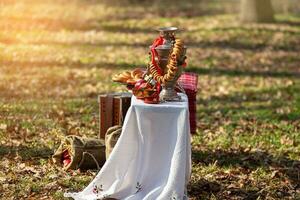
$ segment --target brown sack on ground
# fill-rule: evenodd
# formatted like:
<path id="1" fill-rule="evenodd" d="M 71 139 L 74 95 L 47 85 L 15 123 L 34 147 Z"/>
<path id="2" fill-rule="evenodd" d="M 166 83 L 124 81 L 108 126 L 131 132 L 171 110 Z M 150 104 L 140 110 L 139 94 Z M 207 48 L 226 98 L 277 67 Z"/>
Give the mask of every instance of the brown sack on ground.
<path id="1" fill-rule="evenodd" d="M 100 169 L 106 161 L 105 156 L 105 148 L 104 141 L 99 139 L 87 138 L 83 138 L 74 135 L 70 135 L 65 138 L 61 143 L 59 147 L 56 151 L 53 156 L 53 162 L 57 164 L 62 166 L 64 170 L 73 169 L 73 170 L 78 169 L 84 169 L 82 170 L 91 169 L 96 169 L 94 168 Z"/>
<path id="2" fill-rule="evenodd" d="M 106 158 L 107 160 L 109 156 L 118 140 L 121 134 L 122 130 L 122 126 L 118 125 L 111 127 L 107 130 L 105 137 L 106 154 Z"/>

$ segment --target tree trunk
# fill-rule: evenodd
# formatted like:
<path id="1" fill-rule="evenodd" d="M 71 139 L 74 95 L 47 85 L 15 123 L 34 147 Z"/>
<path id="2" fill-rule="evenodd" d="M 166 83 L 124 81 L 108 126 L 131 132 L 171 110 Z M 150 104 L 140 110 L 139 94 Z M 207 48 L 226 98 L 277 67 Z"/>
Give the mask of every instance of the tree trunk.
<path id="1" fill-rule="evenodd" d="M 274 11 L 271 2 L 271 0 L 242 0 L 241 3 L 241 21 L 244 22 L 249 22 L 264 23 L 273 22 L 274 20 Z"/>

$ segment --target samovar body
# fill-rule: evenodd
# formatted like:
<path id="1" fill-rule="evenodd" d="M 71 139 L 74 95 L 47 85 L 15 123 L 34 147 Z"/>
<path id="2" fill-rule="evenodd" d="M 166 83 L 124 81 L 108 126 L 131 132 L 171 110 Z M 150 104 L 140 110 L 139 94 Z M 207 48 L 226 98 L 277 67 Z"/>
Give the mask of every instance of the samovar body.
<path id="1" fill-rule="evenodd" d="M 175 33 L 178 29 L 175 27 L 165 27 L 163 28 L 159 28 L 158 30 L 160 35 L 163 39 L 163 44 L 156 47 L 155 49 L 158 55 L 159 56 L 155 58 L 163 74 L 167 73 L 168 69 L 167 67 L 170 54 L 172 51 L 173 45 L 175 41 L 174 40 Z M 186 56 L 186 48 L 184 45 L 184 50 L 182 54 L 178 59 L 177 61 L 178 65 L 177 67 L 178 69 L 175 76 L 173 80 L 167 81 L 163 84 L 162 85 L 162 90 L 160 93 L 160 100 L 163 101 L 179 101 L 180 97 L 175 90 L 177 83 L 177 81 L 181 75 L 183 71 L 183 66 Z"/>

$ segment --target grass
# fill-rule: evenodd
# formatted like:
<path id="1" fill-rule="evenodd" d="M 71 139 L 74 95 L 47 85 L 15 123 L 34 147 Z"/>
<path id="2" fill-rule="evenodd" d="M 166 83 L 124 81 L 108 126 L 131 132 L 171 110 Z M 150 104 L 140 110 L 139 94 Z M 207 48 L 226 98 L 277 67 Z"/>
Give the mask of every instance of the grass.
<path id="1" fill-rule="evenodd" d="M 197 104 L 198 132 L 193 137 L 192 149 L 193 171 L 188 191 L 191 199 L 300 199 L 300 83 L 299 79 L 300 17 L 296 15 L 276 15 L 277 23 L 271 24 L 239 24 L 234 15 L 205 15 L 211 12 L 196 12 L 204 5 L 193 2 L 171 7 L 168 13 L 160 9 L 157 4 L 148 5 L 149 11 L 139 4 L 119 7 L 93 1 L 30 1 L 5 1 L 1 4 L 0 41 L 0 123 L 0 199 L 63 199 L 63 192 L 81 190 L 95 177 L 96 171 L 80 172 L 65 172 L 51 162 L 51 155 L 64 135 L 73 134 L 90 137 L 96 137 L 98 129 L 98 115 L 97 94 L 110 91 L 120 91 L 126 89 L 111 82 L 111 76 L 123 70 L 146 65 L 148 61 L 148 47 L 157 35 L 153 29 L 162 26 L 174 25 L 184 29 L 178 35 L 185 40 L 188 46 L 188 71 L 199 73 Z M 221 9 L 215 4 L 210 4 L 208 9 Z"/>

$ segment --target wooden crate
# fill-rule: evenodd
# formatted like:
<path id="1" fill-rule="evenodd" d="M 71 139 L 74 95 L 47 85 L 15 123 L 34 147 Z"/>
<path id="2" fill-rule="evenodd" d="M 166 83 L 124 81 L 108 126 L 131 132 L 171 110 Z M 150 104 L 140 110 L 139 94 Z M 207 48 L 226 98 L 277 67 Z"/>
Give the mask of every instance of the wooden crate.
<path id="1" fill-rule="evenodd" d="M 128 109 L 129 109 L 131 102 L 131 93 L 110 93 L 106 94 L 102 94 L 98 96 L 99 110 L 99 138 L 100 138 L 104 139 L 105 137 L 106 132 L 109 127 L 116 125 L 122 125 Z"/>

